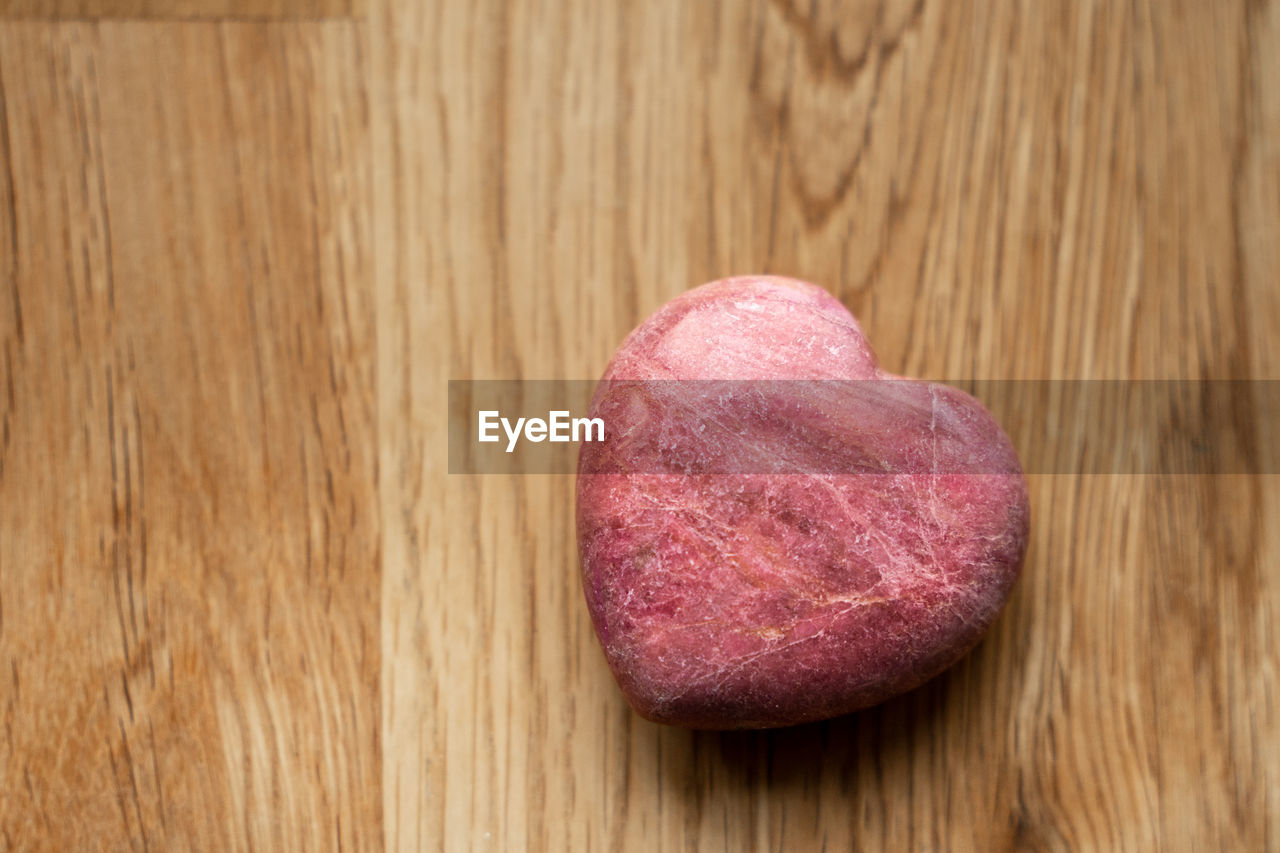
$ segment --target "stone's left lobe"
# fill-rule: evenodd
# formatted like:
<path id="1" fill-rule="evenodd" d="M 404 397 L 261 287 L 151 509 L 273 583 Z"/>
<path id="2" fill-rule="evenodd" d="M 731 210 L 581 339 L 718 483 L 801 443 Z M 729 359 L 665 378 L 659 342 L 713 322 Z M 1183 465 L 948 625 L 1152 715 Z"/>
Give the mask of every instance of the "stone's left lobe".
<path id="1" fill-rule="evenodd" d="M 1028 538 L 1029 514 L 1025 480 L 1009 440 L 977 401 L 950 387 L 906 381 L 881 371 L 854 318 L 821 288 L 792 280 L 757 276 L 713 282 L 670 301 L 628 337 L 605 372 L 590 415 L 634 413 L 622 438 L 582 446 L 578 484 L 578 535 L 585 596 L 608 662 L 630 705 L 650 720 L 698 728 L 780 727 L 841 715 L 913 688 L 947 667 L 971 648 L 998 613 L 1018 575 Z M 771 383 L 744 409 L 730 400 L 708 403 L 705 383 L 666 380 L 861 380 Z M 690 412 L 705 412 L 732 429 L 700 430 Z"/>

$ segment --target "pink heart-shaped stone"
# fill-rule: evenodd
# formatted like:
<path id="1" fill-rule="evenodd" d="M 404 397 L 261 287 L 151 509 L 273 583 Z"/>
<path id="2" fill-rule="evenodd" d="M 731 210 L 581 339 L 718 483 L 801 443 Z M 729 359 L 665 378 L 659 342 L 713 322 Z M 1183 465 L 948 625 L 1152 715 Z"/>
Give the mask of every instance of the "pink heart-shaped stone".
<path id="1" fill-rule="evenodd" d="M 774 277 L 744 277 L 712 282 L 668 302 L 631 334 L 616 353 L 593 399 L 591 416 L 604 418 L 608 441 L 582 444 L 577 485 L 577 524 L 584 592 L 607 661 L 630 705 L 650 720 L 698 728 L 745 728 L 789 725 L 841 715 L 916 687 L 956 661 L 974 645 L 999 611 L 1018 575 L 1028 539 L 1029 513 L 1026 484 L 1010 440 L 976 400 L 948 386 L 902 379 L 881 371 L 855 319 L 840 303 L 814 284 Z M 694 380 L 733 380 L 723 386 Z"/>

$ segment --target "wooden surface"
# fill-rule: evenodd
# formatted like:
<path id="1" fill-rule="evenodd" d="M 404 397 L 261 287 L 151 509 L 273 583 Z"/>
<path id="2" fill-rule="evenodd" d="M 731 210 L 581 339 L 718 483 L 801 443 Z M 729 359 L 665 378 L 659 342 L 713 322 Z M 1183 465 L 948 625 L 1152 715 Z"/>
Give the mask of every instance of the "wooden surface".
<path id="1" fill-rule="evenodd" d="M 629 713 L 603 663 L 578 588 L 569 476 L 448 476 L 444 406 L 447 378 L 594 378 L 624 334 L 672 294 L 727 273 L 782 272 L 826 284 L 856 313 L 889 370 L 950 379 L 1280 379 L 1280 4 L 1264 2 L 729 2 L 175 2 L 26 4 L 0 1 L 0 125 L 0 846 L 5 849 L 888 850 L 1264 850 L 1280 848 L 1280 476 L 1032 476 L 1033 536 L 1023 581 L 987 640 L 954 670 L 914 693 L 845 719 L 773 733 L 693 733 L 651 725 Z M 1232 434 L 1246 445 L 1269 425 L 1244 419 Z"/>
<path id="2" fill-rule="evenodd" d="M 296 21 L 359 16 L 364 10 L 364 0 L 0 0 L 0 17 L 54 21 L 79 20 L 89 21 L 134 19 L 170 22 L 183 21 L 233 22 L 254 21 Z M 348 72 L 358 69 L 347 67 Z"/>

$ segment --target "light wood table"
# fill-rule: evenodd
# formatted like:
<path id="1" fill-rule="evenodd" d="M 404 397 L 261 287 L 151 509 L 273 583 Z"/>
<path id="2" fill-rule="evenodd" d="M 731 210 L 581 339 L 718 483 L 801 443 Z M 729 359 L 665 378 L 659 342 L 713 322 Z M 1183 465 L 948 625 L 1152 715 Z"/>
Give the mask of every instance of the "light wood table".
<path id="1" fill-rule="evenodd" d="M 1273 457 L 1241 476 L 1032 475 L 1033 539 L 1023 579 L 987 641 L 949 673 L 914 693 L 845 719 L 773 733 L 693 733 L 644 723 L 625 707 L 594 640 L 578 586 L 570 476 L 450 477 L 444 449 L 447 378 L 595 378 L 624 334 L 671 295 L 725 274 L 775 271 L 826 284 L 860 319 L 886 367 L 910 375 L 966 379 L 1280 379 L 1280 2 L 1087 2 L 552 0 L 0 0 L 0 847 L 9 850 L 1148 850 L 1280 849 L 1280 484 Z M 1247 445 L 1275 424 L 1244 418 L 1230 437 Z"/>

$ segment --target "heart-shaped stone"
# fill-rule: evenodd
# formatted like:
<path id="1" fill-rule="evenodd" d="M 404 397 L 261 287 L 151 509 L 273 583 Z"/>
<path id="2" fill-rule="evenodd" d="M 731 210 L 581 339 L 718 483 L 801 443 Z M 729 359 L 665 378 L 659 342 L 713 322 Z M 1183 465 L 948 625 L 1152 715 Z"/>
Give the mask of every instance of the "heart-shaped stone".
<path id="1" fill-rule="evenodd" d="M 629 703 L 647 719 L 696 728 L 752 728 L 788 725 L 842 715 L 916 687 L 955 662 L 975 644 L 999 611 L 1019 573 L 1028 538 L 1029 512 L 1025 480 L 1009 439 L 978 401 L 951 387 L 895 377 L 881 370 L 856 320 L 838 301 L 813 284 L 773 277 L 745 277 L 712 282 L 670 301 L 633 332 L 617 351 L 594 396 L 591 415 L 605 421 L 607 441 L 582 444 L 577 485 L 577 526 L 584 589 L 591 617 L 610 667 Z"/>

